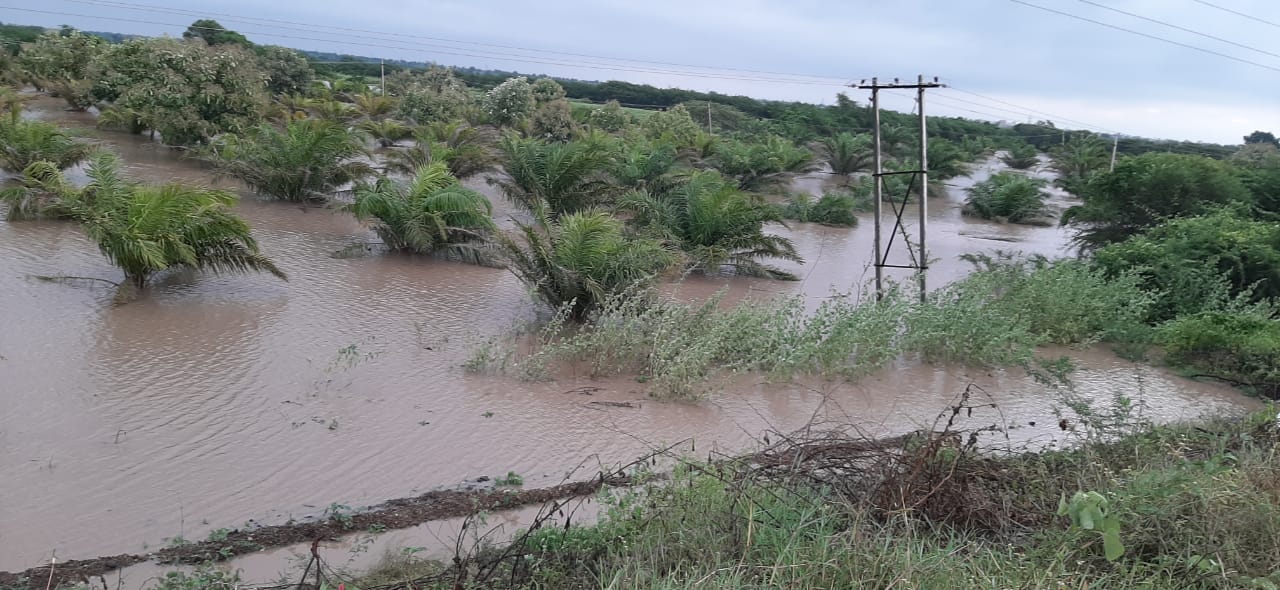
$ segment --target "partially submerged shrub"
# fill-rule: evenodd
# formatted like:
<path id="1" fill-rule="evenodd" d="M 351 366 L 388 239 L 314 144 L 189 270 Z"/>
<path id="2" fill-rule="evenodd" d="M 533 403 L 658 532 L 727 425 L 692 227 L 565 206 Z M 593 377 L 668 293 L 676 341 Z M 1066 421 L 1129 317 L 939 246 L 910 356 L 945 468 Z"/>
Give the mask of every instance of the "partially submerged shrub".
<path id="1" fill-rule="evenodd" d="M 549 364 L 565 361 L 584 364 L 594 376 L 634 374 L 653 384 L 653 394 L 664 397 L 698 397 L 714 386 L 707 383 L 718 372 L 754 371 L 780 378 L 811 374 L 857 379 L 904 355 L 915 355 L 926 361 L 991 367 L 1014 366 L 1037 369 L 1036 348 L 1047 343 L 1081 345 L 1103 340 L 1123 340 L 1143 331 L 1141 322 L 1150 299 L 1132 280 L 1108 281 L 1081 261 L 1025 262 L 987 259 L 985 265 L 967 278 L 936 291 L 922 304 L 914 294 L 892 289 L 879 301 L 850 294 L 829 298 L 810 313 L 801 298 L 745 303 L 722 311 L 716 299 L 695 305 L 666 301 L 638 303 L 607 300 L 582 329 L 560 339 L 548 334 L 542 347 L 522 362 L 526 375 L 550 375 Z"/>
<path id="2" fill-rule="evenodd" d="M 0 168 L 10 172 L 20 173 L 36 162 L 48 162 L 60 170 L 68 168 L 85 160 L 96 148 L 90 143 L 74 138 L 54 124 L 42 121 L 15 120 L 10 122 L 0 123 Z"/>
<path id="3" fill-rule="evenodd" d="M 1204 312 L 1178 318 L 1161 326 L 1158 336 L 1170 362 L 1191 367 L 1205 377 L 1216 378 L 1252 389 L 1261 395 L 1280 400 L 1280 321 L 1272 310 L 1265 307 L 1255 307 L 1241 310 Z"/>
<path id="4" fill-rule="evenodd" d="M 1026 143 L 1021 143 L 1008 150 L 1001 157 L 1002 162 L 1007 166 L 1019 170 L 1024 170 L 1029 169 L 1035 166 L 1039 163 L 1038 154 L 1035 147 Z"/>
<path id="5" fill-rule="evenodd" d="M 345 208 L 362 221 L 377 220 L 372 227 L 387 248 L 395 250 L 426 254 L 436 254 L 472 262 L 485 261 L 482 245 L 494 228 L 491 217 L 493 205 L 482 195 L 464 187 L 451 175 L 443 161 L 421 168 L 409 182 L 400 182 L 383 176 L 372 184 L 361 183 L 354 191 L 354 202 Z"/>
<path id="6" fill-rule="evenodd" d="M 1044 203 L 1048 196 L 1044 189 L 1046 181 L 1012 173 L 998 173 L 968 189 L 969 194 L 962 212 L 967 215 L 972 215 L 988 219 L 1002 220 L 1014 223 L 1026 223 L 1045 214 L 1045 207 Z"/>
<path id="7" fill-rule="evenodd" d="M 819 223 L 827 225 L 853 227 L 859 223 L 855 212 L 862 211 L 867 204 L 851 192 L 825 193 L 821 198 L 817 199 L 806 193 L 797 193 L 790 195 L 782 213 L 785 218 L 797 221 Z"/>

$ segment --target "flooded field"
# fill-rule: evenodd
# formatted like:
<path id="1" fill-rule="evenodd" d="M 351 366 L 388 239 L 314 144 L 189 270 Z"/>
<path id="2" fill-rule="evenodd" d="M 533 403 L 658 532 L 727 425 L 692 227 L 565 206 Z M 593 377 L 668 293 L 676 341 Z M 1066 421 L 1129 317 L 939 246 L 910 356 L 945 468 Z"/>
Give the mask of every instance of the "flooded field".
<path id="1" fill-rule="evenodd" d="M 373 236 L 348 215 L 324 209 L 257 201 L 247 194 L 238 207 L 267 253 L 291 276 L 288 283 L 263 276 L 169 276 L 136 302 L 114 307 L 106 285 L 47 283 L 34 275 L 69 275 L 119 280 L 120 276 L 73 225 L 53 222 L 0 223 L 0 545 L 0 570 L 16 571 L 45 563 L 53 551 L 63 560 L 153 549 L 170 538 L 203 539 L 213 529 L 320 515 L 331 503 L 360 506 L 481 477 L 520 473 L 527 487 L 557 484 L 573 470 L 590 477 L 596 465 L 627 461 L 656 446 L 683 441 L 698 453 L 749 449 L 768 430 L 788 431 L 816 419 L 854 422 L 873 432 L 900 432 L 927 422 L 971 382 L 990 391 L 1001 412 L 976 417 L 1017 425 L 1020 438 L 1048 441 L 1060 435 L 1052 411 L 1056 395 L 1019 372 L 981 371 L 904 364 L 854 384 L 817 382 L 771 384 L 740 377 L 706 403 L 663 403 L 647 400 L 643 384 L 627 380 L 588 381 L 566 376 L 550 384 L 465 374 L 460 366 L 476 342 L 533 316 L 535 310 L 523 287 L 506 271 L 397 255 L 335 259 L 331 253 Z M 779 230 L 793 238 L 808 264 L 797 267 L 800 283 L 697 277 L 665 289 L 694 300 L 728 288 L 731 300 L 799 294 L 816 303 L 836 291 L 848 291 L 870 278 L 871 224 L 865 215 L 860 228 L 840 229 L 802 224 Z M 1253 402 L 1224 387 L 1190 382 L 1149 366 L 1132 364 L 1100 351 L 1053 351 L 1079 357 L 1078 390 L 1100 400 L 1121 393 L 1140 399 L 1150 418 L 1171 419 L 1250 406 Z M 1065 256 L 1066 236 L 1058 229 L 993 224 L 959 216 L 964 178 L 930 204 L 931 285 L 954 280 L 969 270 L 958 254 L 1001 249 Z M 138 180 L 210 182 L 208 170 L 133 136 L 104 134 Z M 503 218 L 512 211 L 492 189 L 478 181 Z M 797 189 L 818 190 L 822 177 L 798 180 Z M 591 402 L 634 402 L 632 409 Z"/>

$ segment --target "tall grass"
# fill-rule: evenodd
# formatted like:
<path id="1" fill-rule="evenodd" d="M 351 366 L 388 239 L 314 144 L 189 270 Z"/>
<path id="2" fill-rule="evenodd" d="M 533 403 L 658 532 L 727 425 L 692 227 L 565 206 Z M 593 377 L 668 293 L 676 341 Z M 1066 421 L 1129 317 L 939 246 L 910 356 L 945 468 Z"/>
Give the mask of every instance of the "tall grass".
<path id="1" fill-rule="evenodd" d="M 526 376 L 545 378 L 560 364 L 569 363 L 593 376 L 632 375 L 650 383 L 656 397 L 693 398 L 706 394 L 716 375 L 755 371 L 779 380 L 805 374 L 854 379 L 862 377 L 905 355 L 930 362 L 997 367 L 1005 366 L 1036 367 L 1036 347 L 1048 344 L 1086 345 L 1099 341 L 1121 341 L 1143 332 L 1142 319 L 1150 300 L 1129 277 L 1109 281 L 1082 262 L 977 258 L 980 268 L 967 278 L 936 291 L 922 304 L 915 293 L 900 289 L 889 290 L 879 302 L 867 291 L 828 298 L 810 313 L 800 297 L 748 302 L 723 310 L 717 297 L 699 305 L 642 298 L 610 299 L 579 328 L 571 332 L 552 324 L 532 353 L 512 363 Z"/>

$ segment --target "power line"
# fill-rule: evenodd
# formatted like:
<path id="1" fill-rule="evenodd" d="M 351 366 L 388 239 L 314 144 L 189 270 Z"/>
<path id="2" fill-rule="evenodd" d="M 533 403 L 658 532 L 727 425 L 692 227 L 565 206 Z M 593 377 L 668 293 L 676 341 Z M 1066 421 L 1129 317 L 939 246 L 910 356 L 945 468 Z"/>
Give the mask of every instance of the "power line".
<path id="1" fill-rule="evenodd" d="M 1194 30 L 1189 28 L 1133 13 L 1096 2 L 1092 0 L 1077 0 L 1080 2 L 1114 12 L 1157 24 L 1167 27 L 1238 47 L 1272 57 L 1280 58 L 1280 54 L 1260 49 L 1244 44 L 1220 37 Z"/>
<path id="2" fill-rule="evenodd" d="M 646 60 L 602 56 L 594 55 L 452 39 L 404 33 L 390 33 L 362 29 L 305 23 L 283 20 L 241 16 L 224 13 L 185 10 L 153 5 L 112 0 L 66 0 L 82 4 L 102 6 L 145 12 L 156 12 L 195 17 L 215 16 L 228 20 L 258 24 L 270 23 L 275 27 L 311 33 L 329 34 L 333 31 L 353 32 L 373 36 L 377 41 L 404 42 L 403 38 L 421 39 L 449 43 L 455 45 L 470 45 L 611 61 L 616 62 L 625 62 L 724 72 L 735 72 L 771 76 L 784 76 L 809 79 L 806 82 L 831 83 L 842 83 L 843 79 L 826 76 L 819 76 L 713 66 L 705 66 Z M 467 47 L 446 47 L 450 49 L 475 50 Z M 515 56 L 549 59 L 542 56 Z M 438 47 L 433 44 L 422 44 Z"/>
<path id="3" fill-rule="evenodd" d="M 1192 0 L 1206 6 L 1207 6 L 1251 20 L 1274 27 L 1280 28 L 1280 24 L 1245 13 L 1202 0 Z"/>
<path id="4" fill-rule="evenodd" d="M 1280 68 L 1271 66 L 1217 51 L 1150 34 L 1070 13 L 1030 3 L 1023 0 L 1010 0 L 1011 2 L 1074 19 L 1140 36 L 1165 43 L 1190 49 L 1276 72 L 1280 72 Z"/>
<path id="5" fill-rule="evenodd" d="M 1087 129 L 1092 129 L 1112 134 L 1118 133 L 1116 130 L 1065 117 L 1051 113 L 1027 107 L 955 87 L 950 85 L 945 89 L 962 93 L 992 102 L 1007 105 L 1031 113 L 1047 117 L 1054 120 L 1080 125 Z M 953 97 L 948 97 L 956 100 L 960 100 Z"/>
<path id="6" fill-rule="evenodd" d="M 950 109 L 980 115 L 985 117 L 989 117 L 995 120 L 1001 120 L 1008 119 L 1008 116 L 984 111 L 974 110 L 974 109 L 956 106 L 942 102 L 943 105 Z M 894 96 L 907 99 L 912 102 L 914 108 L 917 97 L 901 94 L 886 89 L 885 93 Z M 946 99 L 942 97 L 931 97 L 930 102 L 942 100 L 945 101 Z"/>
<path id="7" fill-rule="evenodd" d="M 810 81 L 762 78 L 668 70 L 588 64 L 527 58 L 523 56 L 514 56 L 510 57 L 442 50 L 423 50 L 422 46 L 388 45 L 363 41 L 343 41 L 348 43 L 361 46 L 478 58 L 502 61 L 510 61 L 583 68 L 643 73 L 651 73 L 696 78 L 805 85 L 830 86 L 843 86 L 839 84 Z M 154 21 L 23 8 L 0 5 L 0 9 L 6 9 L 36 13 L 156 25 L 171 27 L 189 27 L 185 25 Z M 241 30 L 245 33 L 273 37 L 314 41 L 330 43 L 336 41 L 331 38 L 307 37 L 270 32 Z M 192 26 L 191 28 L 223 32 L 230 30 L 223 28 Z"/>

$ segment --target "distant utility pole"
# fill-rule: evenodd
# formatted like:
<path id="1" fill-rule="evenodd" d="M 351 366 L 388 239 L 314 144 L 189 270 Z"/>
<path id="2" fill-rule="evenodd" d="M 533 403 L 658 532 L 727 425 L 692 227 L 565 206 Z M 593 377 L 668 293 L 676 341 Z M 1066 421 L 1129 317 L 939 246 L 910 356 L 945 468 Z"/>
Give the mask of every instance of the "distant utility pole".
<path id="1" fill-rule="evenodd" d="M 385 97 L 385 61 L 380 58 L 381 81 L 380 86 L 380 95 Z"/>
<path id="2" fill-rule="evenodd" d="M 918 281 L 921 301 L 926 300 L 927 286 L 928 253 L 926 244 L 928 184 L 927 127 L 924 98 L 926 89 L 944 87 L 935 76 L 932 82 L 926 82 L 924 76 L 920 75 L 916 84 L 901 83 L 895 78 L 892 83 L 881 83 L 874 77 L 868 85 L 864 79 L 855 88 L 870 89 L 873 112 L 874 245 L 875 249 L 874 261 L 877 299 L 882 299 L 884 291 L 883 276 L 884 268 L 899 268 L 915 270 Z M 916 89 L 919 124 L 919 169 L 885 172 L 883 166 L 880 96 L 881 89 Z M 884 199 L 884 176 L 911 174 L 911 178 L 899 204 L 896 194 L 889 200 L 895 219 L 887 244 L 883 244 L 883 228 L 882 203 Z M 911 192 L 917 180 L 920 184 L 918 235 L 918 250 L 913 250 L 903 222 Z M 903 236 L 905 246 L 913 262 L 909 265 L 890 264 L 886 262 L 892 250 L 896 236 L 900 232 Z"/>
<path id="3" fill-rule="evenodd" d="M 1114 172 L 1117 157 L 1118 147 L 1119 133 L 1113 135 L 1113 150 L 1111 156 L 1110 167 L 1110 171 Z"/>
<path id="4" fill-rule="evenodd" d="M 707 102 L 707 112 L 708 130 L 708 134 L 712 134 L 712 119 L 711 102 L 709 99 Z"/>

